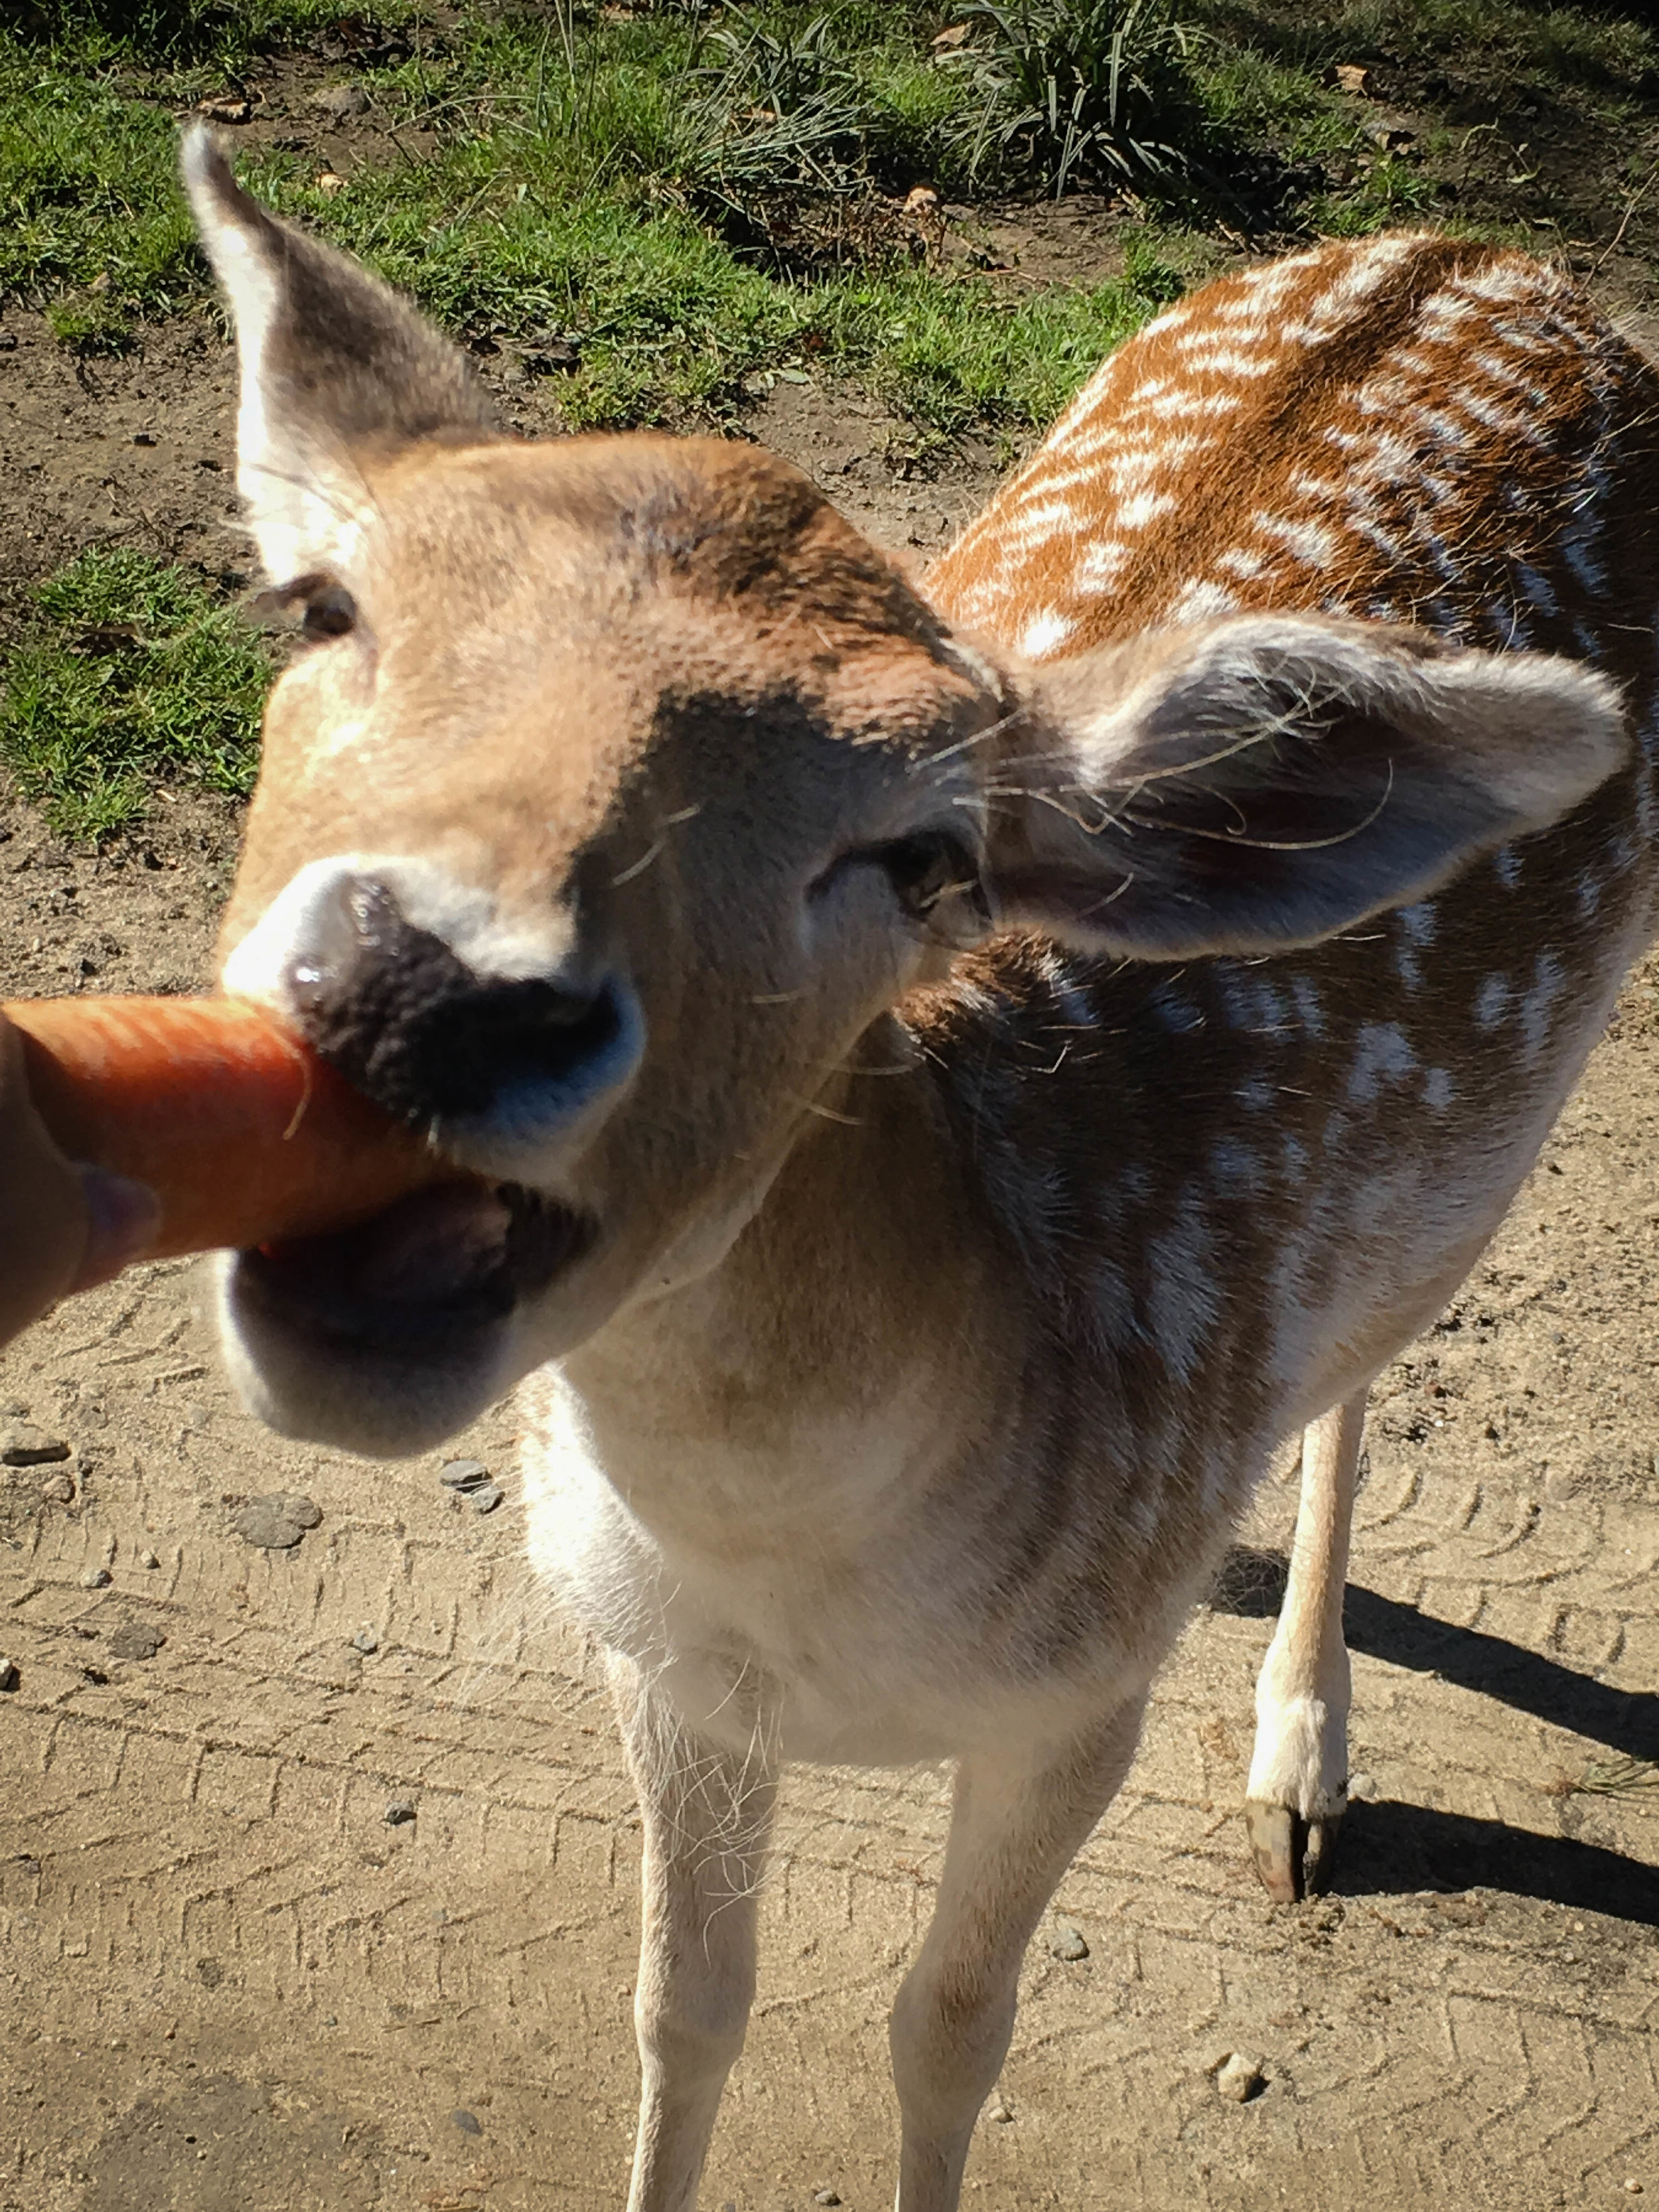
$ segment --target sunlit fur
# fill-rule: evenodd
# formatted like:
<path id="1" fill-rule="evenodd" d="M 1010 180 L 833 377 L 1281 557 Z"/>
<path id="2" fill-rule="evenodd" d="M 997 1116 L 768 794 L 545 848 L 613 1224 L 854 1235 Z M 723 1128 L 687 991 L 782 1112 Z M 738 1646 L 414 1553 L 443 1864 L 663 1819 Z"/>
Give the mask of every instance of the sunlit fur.
<path id="1" fill-rule="evenodd" d="M 591 1224 L 568 1267 L 475 1342 L 412 1358 L 315 1337 L 280 1305 L 255 1317 L 228 1271 L 228 1346 L 249 1398 L 281 1425 L 368 1450 L 428 1445 L 522 1377 L 530 1548 L 540 1573 L 606 1647 L 645 1825 L 645 1925 L 636 2009 L 644 2079 L 631 2212 L 687 2212 L 754 1984 L 754 1893 L 781 1759 L 957 1760 L 957 1805 L 935 1918 L 894 2008 L 901 2212 L 951 2212 L 975 2118 L 1007 2046 L 1020 1954 L 1056 1881 L 1122 1778 L 1148 1686 L 1274 1448 L 1321 1416 L 1293 1594 L 1262 1692 L 1265 1872 L 1340 1812 L 1346 1678 L 1332 1619 L 1364 1387 L 1468 1268 L 1522 1177 L 1650 923 L 1655 386 L 1573 292 L 1520 259 L 1415 239 L 1336 247 L 1195 296 L 1126 349 L 923 589 L 858 536 L 795 471 L 752 447 L 644 439 L 521 445 L 498 434 L 459 358 L 354 265 L 271 222 L 200 137 L 185 164 L 197 213 L 242 334 L 241 483 L 266 561 L 356 620 L 303 653 L 272 697 L 264 771 L 225 930 L 226 975 L 300 1018 L 290 985 L 345 888 L 367 879 L 479 975 L 623 977 L 641 1011 L 638 1043 L 580 1097 L 438 1136 L 464 1164 L 535 1185 Z M 945 836 L 963 875 L 917 911 L 882 853 Z M 1416 615 L 1450 640 L 1548 645 L 1565 659 L 1479 655 L 1395 626 Z"/>

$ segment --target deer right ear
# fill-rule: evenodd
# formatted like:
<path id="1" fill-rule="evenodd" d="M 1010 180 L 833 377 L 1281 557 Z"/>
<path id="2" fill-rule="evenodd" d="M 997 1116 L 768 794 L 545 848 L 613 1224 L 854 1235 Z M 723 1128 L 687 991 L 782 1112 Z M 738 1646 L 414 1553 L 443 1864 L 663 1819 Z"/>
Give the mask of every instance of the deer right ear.
<path id="1" fill-rule="evenodd" d="M 188 129 L 180 149 L 183 179 L 206 253 L 228 300 L 239 350 L 238 483 L 265 568 L 278 583 L 309 572 L 338 570 L 373 507 L 361 465 L 368 456 L 446 433 L 487 439 L 495 429 L 493 410 L 465 359 L 389 289 L 356 262 L 273 217 L 238 185 L 226 155 L 205 123 Z"/>
<path id="2" fill-rule="evenodd" d="M 1380 911 L 1428 896 L 1474 856 L 1554 823 L 1626 761 L 1631 740 L 1614 686 L 1584 666 L 1543 656 L 1449 649 L 1422 633 L 1302 613 L 1244 615 L 1147 635 L 1026 672 L 1028 715 L 1008 718 L 991 820 L 990 883 L 1002 919 L 1035 927 L 1106 957 L 1152 959 L 1275 952 L 1317 942 Z"/>

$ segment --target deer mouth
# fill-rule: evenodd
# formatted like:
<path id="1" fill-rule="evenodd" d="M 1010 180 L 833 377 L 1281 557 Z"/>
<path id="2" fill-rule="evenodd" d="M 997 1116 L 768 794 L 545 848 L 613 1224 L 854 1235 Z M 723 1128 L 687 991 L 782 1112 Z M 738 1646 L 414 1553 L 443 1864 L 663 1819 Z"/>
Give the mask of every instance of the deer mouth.
<path id="1" fill-rule="evenodd" d="M 521 1185 L 469 1179 L 418 1191 L 354 1228 L 328 1235 L 271 1243 L 237 1255 L 236 1293 L 264 1318 L 337 1354 L 376 1354 L 396 1360 L 451 1355 L 501 1329 L 521 1303 L 542 1294 L 591 1243 L 594 1225 L 577 1212 Z"/>

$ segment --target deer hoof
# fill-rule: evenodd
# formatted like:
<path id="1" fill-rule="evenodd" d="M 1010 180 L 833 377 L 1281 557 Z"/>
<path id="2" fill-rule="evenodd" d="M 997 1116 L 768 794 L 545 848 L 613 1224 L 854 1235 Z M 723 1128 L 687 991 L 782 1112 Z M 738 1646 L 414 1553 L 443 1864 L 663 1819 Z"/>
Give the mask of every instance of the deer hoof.
<path id="1" fill-rule="evenodd" d="M 1274 1902 L 1291 1903 L 1323 1893 L 1328 1885 L 1334 1864 L 1341 1814 L 1327 1814 L 1309 1820 L 1284 1806 L 1251 1799 L 1245 1805 L 1245 1820 L 1255 1868 L 1267 1893 Z"/>

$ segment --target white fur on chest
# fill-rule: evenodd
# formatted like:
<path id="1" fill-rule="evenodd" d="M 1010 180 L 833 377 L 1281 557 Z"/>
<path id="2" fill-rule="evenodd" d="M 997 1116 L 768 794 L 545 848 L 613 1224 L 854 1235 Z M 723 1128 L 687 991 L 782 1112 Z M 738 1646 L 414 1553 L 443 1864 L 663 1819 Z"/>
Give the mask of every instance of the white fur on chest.
<path id="1" fill-rule="evenodd" d="M 975 1519 L 972 1476 L 949 1528 L 912 1511 L 896 1520 L 892 1501 L 915 1499 L 939 1431 L 937 1415 L 921 1401 L 795 1431 L 787 1460 L 724 1443 L 676 1442 L 670 1463 L 640 1438 L 640 1457 L 611 1442 L 602 1464 L 587 1408 L 555 1370 L 526 1386 L 525 1471 L 529 1560 L 588 1632 L 647 1670 L 696 1732 L 741 1751 L 763 1727 L 780 1756 L 821 1762 L 890 1765 L 954 1756 L 1013 1727 L 1065 1725 L 1066 1689 L 1051 1680 L 1039 1695 L 1010 1681 L 981 1645 L 954 1556 Z M 1098 1699 L 1098 1687 L 1078 1692 L 1079 1711 Z"/>

